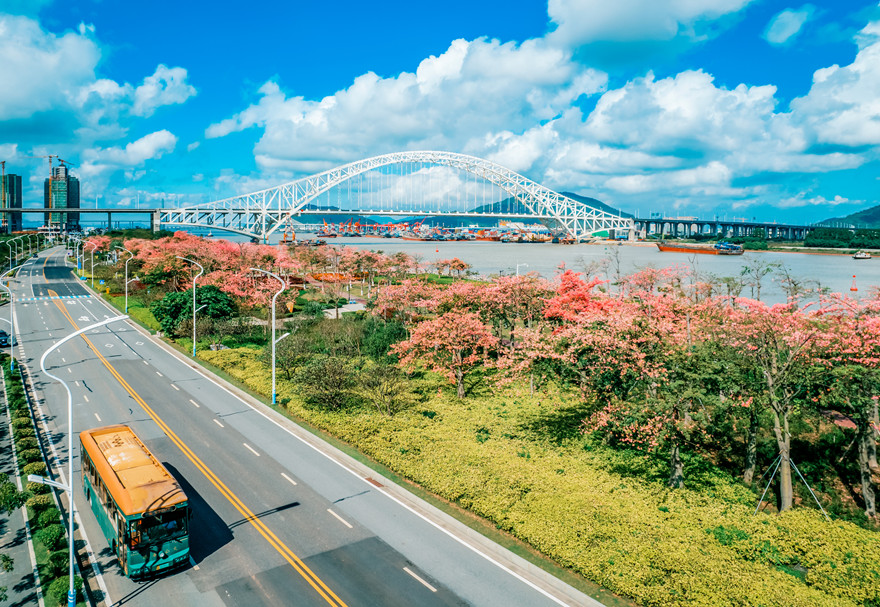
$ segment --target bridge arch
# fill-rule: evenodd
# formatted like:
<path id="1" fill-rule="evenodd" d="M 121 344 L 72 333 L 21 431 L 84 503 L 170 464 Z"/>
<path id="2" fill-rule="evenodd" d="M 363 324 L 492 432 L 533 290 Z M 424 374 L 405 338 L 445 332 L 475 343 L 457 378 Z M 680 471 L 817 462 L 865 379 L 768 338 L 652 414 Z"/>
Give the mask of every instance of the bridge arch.
<path id="1" fill-rule="evenodd" d="M 573 238 L 579 239 L 607 230 L 633 230 L 632 220 L 594 208 L 558 193 L 494 162 L 468 155 L 438 151 L 410 151 L 380 155 L 344 165 L 281 185 L 196 206 L 160 211 L 160 224 L 196 227 L 209 227 L 237 232 L 265 240 L 295 216 L 321 212 L 307 209 L 308 204 L 322 194 L 357 176 L 379 168 L 397 164 L 418 163 L 449 167 L 471 174 L 496 186 L 523 205 L 530 213 L 529 217 L 553 224 Z M 373 216 L 413 216 L 412 210 L 398 210 L 359 208 L 348 212 Z M 438 211 L 418 214 L 441 216 L 474 216 L 523 217 L 523 214 L 511 214 Z"/>

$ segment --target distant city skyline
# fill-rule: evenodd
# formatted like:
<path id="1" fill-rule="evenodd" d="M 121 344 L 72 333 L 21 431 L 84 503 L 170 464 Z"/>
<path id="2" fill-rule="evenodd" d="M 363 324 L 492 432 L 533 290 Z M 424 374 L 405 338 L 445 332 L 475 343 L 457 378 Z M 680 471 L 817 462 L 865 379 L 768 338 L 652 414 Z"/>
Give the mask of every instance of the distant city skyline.
<path id="1" fill-rule="evenodd" d="M 576 192 L 638 216 L 723 216 L 806 223 L 848 214 L 880 203 L 880 5 L 875 1 L 790 3 L 773 0 L 706 0 L 700 3 L 627 0 L 610 5 L 599 0 L 447 2 L 442 7 L 399 2 L 318 4 L 193 2 L 109 3 L 100 1 L 0 0 L 0 156 L 9 172 L 21 175 L 24 206 L 42 206 L 48 162 L 38 157 L 57 153 L 80 180 L 82 206 L 153 207 L 198 203 L 269 187 L 355 160 L 400 150 L 433 149 L 471 154 L 492 160 L 558 191 Z"/>

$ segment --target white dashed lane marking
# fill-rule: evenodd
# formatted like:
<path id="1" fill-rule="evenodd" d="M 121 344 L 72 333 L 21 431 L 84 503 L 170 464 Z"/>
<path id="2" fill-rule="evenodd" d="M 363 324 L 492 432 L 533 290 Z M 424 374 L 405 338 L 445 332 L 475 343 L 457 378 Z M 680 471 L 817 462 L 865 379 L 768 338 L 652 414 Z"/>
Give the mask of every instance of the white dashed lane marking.
<path id="1" fill-rule="evenodd" d="M 288 476 L 284 473 L 281 473 L 281 476 L 285 478 L 288 481 L 295 486 L 297 485 L 296 481 L 295 481 Z"/>
<path id="2" fill-rule="evenodd" d="M 197 408 L 201 407 L 200 406 L 197 402 L 192 399 L 189 399 L 189 402 L 195 406 Z"/>
<path id="3" fill-rule="evenodd" d="M 248 449 L 250 451 L 255 455 L 259 457 L 261 455 L 260 454 L 246 443 L 243 443 L 244 447 Z"/>
<path id="4" fill-rule="evenodd" d="M 215 423 L 222 428 L 224 428 L 224 426 L 219 420 L 215 419 L 214 418 L 214 423 Z"/>
<path id="5" fill-rule="evenodd" d="M 437 589 L 430 584 L 425 580 L 412 571 L 408 567 L 404 567 L 403 570 L 430 590 L 433 592 L 437 592 Z"/>
<path id="6" fill-rule="evenodd" d="M 327 511 L 350 529 L 354 527 L 353 526 L 336 513 L 332 510 L 331 509 L 327 509 Z"/>

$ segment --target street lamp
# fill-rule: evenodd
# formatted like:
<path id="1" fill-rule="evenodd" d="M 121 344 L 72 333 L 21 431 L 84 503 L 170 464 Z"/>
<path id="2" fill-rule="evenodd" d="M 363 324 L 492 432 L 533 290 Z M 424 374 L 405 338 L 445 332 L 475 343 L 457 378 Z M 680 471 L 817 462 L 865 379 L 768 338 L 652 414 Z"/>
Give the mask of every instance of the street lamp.
<path id="1" fill-rule="evenodd" d="M 527 263 L 520 263 L 516 264 L 516 276 L 519 276 L 519 270 L 520 266 L 523 266 L 528 267 L 529 264 Z"/>
<path id="2" fill-rule="evenodd" d="M 193 310 L 193 351 L 192 356 L 196 357 L 196 311 L 197 313 L 196 304 L 196 284 L 197 278 L 203 274 L 204 270 L 203 266 L 194 260 L 180 256 L 176 256 L 177 258 L 191 263 L 199 267 L 200 271 L 193 279 L 193 302 L 192 306 Z"/>
<path id="3" fill-rule="evenodd" d="M 271 342 L 272 376 L 272 405 L 276 404 L 276 370 L 275 366 L 276 350 L 276 344 L 289 334 L 285 334 L 276 340 L 275 337 L 276 328 L 275 317 L 276 299 L 286 288 L 286 283 L 280 276 L 268 271 L 256 268 L 250 268 L 250 270 L 260 272 L 268 275 L 278 280 L 281 284 L 281 289 L 272 297 L 272 312 L 271 316 L 272 320 Z"/>
<path id="4" fill-rule="evenodd" d="M 45 484 L 66 491 L 68 495 L 69 505 L 69 574 L 68 607 L 75 607 L 76 597 L 74 586 L 73 564 L 74 560 L 74 520 L 73 473 L 73 461 L 74 457 L 73 442 L 73 412 L 72 395 L 68 385 L 60 378 L 48 372 L 45 365 L 46 358 L 54 350 L 58 349 L 67 342 L 85 332 L 129 317 L 122 315 L 93 324 L 78 330 L 49 347 L 42 355 L 40 362 L 41 369 L 45 375 L 61 383 L 67 394 L 68 416 L 68 461 L 69 467 L 67 485 L 34 475 L 28 477 L 29 481 Z"/>
<path id="5" fill-rule="evenodd" d="M 0 282 L 0 287 L 6 289 L 9 294 L 10 304 L 10 317 L 9 321 L 10 327 L 10 371 L 14 371 L 15 366 L 14 365 L 15 360 L 13 347 L 15 330 L 14 329 L 14 304 L 13 293 L 10 287 Z M 1 282 L 7 276 L 11 270 L 7 270 L 0 278 Z"/>
<path id="6" fill-rule="evenodd" d="M 115 248 L 121 249 L 125 251 L 129 254 L 129 258 L 125 262 L 125 312 L 127 315 L 128 309 L 128 286 L 129 282 L 128 277 L 128 265 L 129 261 L 133 258 L 133 253 L 129 250 L 122 246 L 118 246 Z"/>
<path id="7" fill-rule="evenodd" d="M 127 314 L 128 310 L 128 285 L 133 282 L 139 281 L 139 277 L 135 275 L 131 280 L 127 280 L 125 286 L 125 311 Z"/>
<path id="8" fill-rule="evenodd" d="M 91 255 L 91 286 L 94 290 L 94 253 L 98 246 L 96 243 L 90 241 L 85 244 L 92 246 Z"/>
<path id="9" fill-rule="evenodd" d="M 11 272 L 13 267 L 13 263 L 12 242 L 15 239 L 7 239 L 4 244 L 8 247 L 9 257 L 9 268 L 7 272 Z"/>

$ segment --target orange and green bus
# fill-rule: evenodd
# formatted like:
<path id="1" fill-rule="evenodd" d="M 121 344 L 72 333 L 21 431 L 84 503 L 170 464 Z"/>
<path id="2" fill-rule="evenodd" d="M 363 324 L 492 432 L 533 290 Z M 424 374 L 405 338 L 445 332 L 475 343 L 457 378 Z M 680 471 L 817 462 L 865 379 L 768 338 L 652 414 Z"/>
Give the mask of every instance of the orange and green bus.
<path id="1" fill-rule="evenodd" d="M 189 526 L 191 515 L 187 498 L 179 484 L 127 425 L 113 425 L 84 431 L 80 433 L 83 488 L 88 502 L 111 548 L 116 554 L 122 571 L 131 578 L 142 578 L 187 564 L 189 555 Z"/>

